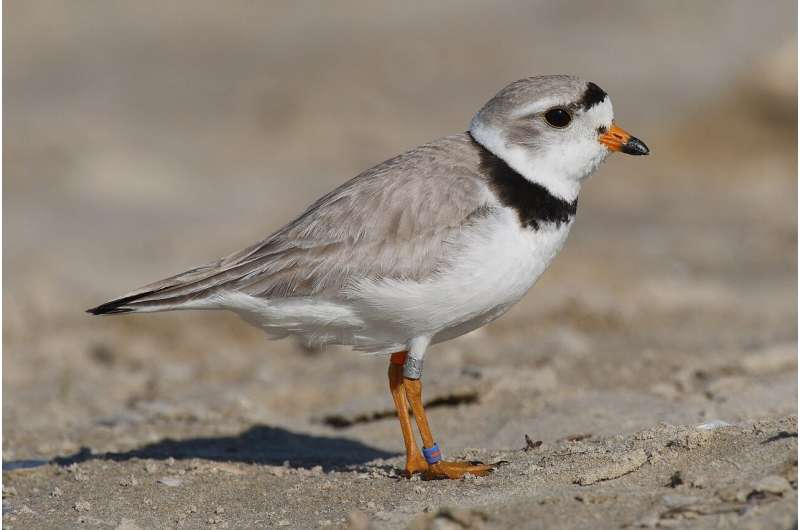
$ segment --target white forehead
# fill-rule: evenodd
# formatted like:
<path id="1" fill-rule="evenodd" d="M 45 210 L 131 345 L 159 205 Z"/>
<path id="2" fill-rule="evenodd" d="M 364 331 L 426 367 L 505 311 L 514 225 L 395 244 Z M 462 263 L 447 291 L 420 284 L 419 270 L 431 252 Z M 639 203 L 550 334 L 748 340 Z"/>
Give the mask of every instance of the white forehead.
<path id="1" fill-rule="evenodd" d="M 584 111 L 584 115 L 588 118 L 591 123 L 600 126 L 610 126 L 614 116 L 612 103 L 610 97 L 606 96 L 604 100 Z"/>

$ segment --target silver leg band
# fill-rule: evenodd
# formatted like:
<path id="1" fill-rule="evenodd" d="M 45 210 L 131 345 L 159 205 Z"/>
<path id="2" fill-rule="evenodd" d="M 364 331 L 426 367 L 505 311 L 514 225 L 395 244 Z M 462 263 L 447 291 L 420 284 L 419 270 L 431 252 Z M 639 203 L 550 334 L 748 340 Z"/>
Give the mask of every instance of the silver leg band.
<path id="1" fill-rule="evenodd" d="M 420 379 L 422 375 L 423 367 L 423 359 L 417 359 L 409 355 L 406 359 L 403 369 L 403 374 L 405 378 L 412 379 Z"/>

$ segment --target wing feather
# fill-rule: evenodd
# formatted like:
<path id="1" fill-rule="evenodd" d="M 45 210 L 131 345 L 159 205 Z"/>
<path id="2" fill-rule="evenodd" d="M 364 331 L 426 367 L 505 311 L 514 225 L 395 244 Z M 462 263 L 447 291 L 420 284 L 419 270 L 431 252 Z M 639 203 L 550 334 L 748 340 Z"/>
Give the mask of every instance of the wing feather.
<path id="1" fill-rule="evenodd" d="M 266 298 L 323 295 L 334 295 L 353 282 L 366 278 L 385 278 L 422 280 L 436 273 L 448 261 L 463 229 L 492 210 L 491 196 L 479 170 L 479 154 L 476 146 L 466 133 L 437 140 L 391 159 L 359 175 L 315 202 L 299 217 L 262 241 L 210 264 L 199 267 L 149 285 L 89 311 L 99 313 L 188 308 L 223 291 L 235 291 Z"/>

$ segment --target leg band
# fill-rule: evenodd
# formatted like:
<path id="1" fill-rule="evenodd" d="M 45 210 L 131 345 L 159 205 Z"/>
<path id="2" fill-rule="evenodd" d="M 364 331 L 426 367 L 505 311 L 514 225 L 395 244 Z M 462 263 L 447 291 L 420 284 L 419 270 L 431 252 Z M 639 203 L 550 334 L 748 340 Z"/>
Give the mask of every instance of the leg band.
<path id="1" fill-rule="evenodd" d="M 423 359 L 417 359 L 409 355 L 405 360 L 403 374 L 405 378 L 412 379 L 420 379 L 422 375 L 423 363 Z"/>
<path id="2" fill-rule="evenodd" d="M 390 359 L 390 363 L 396 365 L 402 365 L 406 362 L 407 352 L 402 351 L 400 352 L 396 352 L 391 355 Z"/>
<path id="3" fill-rule="evenodd" d="M 431 465 L 441 461 L 442 457 L 440 448 L 438 443 L 434 443 L 433 447 L 429 448 L 423 447 L 422 451 L 427 463 Z"/>

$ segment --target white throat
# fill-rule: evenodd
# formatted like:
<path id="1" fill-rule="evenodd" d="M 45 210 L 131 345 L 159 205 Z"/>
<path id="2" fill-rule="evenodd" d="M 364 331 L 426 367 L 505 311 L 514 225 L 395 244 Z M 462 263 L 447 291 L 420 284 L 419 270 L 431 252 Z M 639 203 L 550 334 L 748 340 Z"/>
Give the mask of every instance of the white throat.
<path id="1" fill-rule="evenodd" d="M 510 145 L 501 131 L 494 127 L 488 126 L 476 120 L 471 124 L 470 133 L 478 142 L 509 165 L 513 169 L 528 180 L 544 187 L 553 195 L 570 203 L 577 199 L 583 179 L 593 172 L 606 156 L 608 152 L 596 142 L 597 146 L 580 142 L 536 153 L 517 145 Z M 587 162 L 587 150 L 596 151 L 596 156 L 590 156 Z"/>

